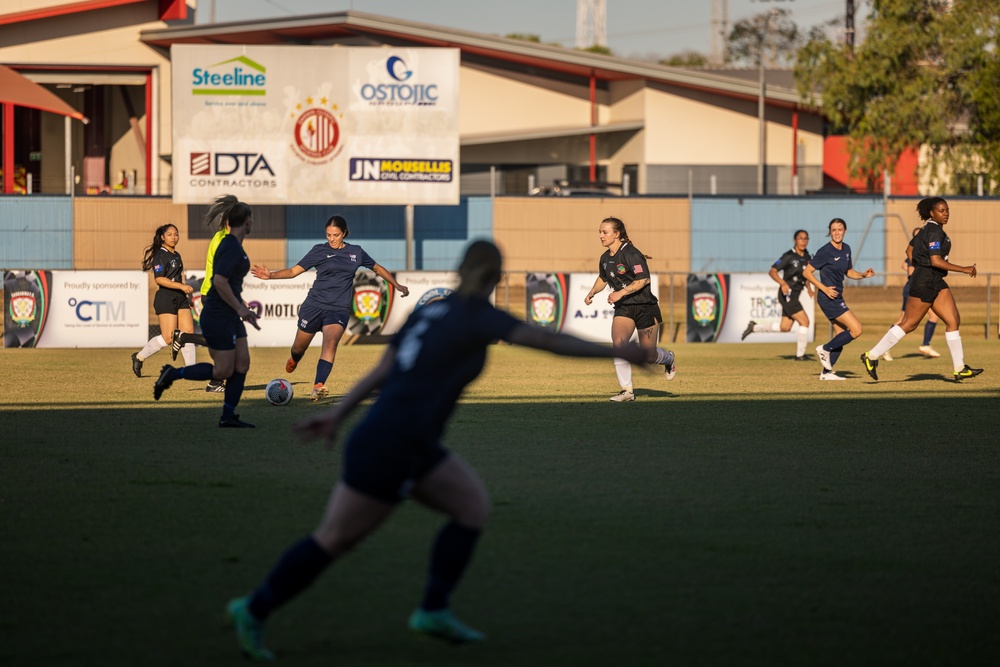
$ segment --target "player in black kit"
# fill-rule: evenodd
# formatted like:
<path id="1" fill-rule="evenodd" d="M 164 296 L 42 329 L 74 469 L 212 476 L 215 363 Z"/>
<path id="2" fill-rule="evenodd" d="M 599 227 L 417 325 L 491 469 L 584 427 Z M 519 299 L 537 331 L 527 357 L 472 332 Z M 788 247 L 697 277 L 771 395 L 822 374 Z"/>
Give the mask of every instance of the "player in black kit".
<path id="1" fill-rule="evenodd" d="M 630 241 L 624 223 L 615 217 L 607 217 L 599 225 L 599 240 L 606 249 L 599 261 L 599 276 L 584 300 L 587 305 L 591 304 L 594 296 L 610 285 L 612 289 L 607 302 L 615 307 L 612 323 L 612 343 L 616 346 L 624 346 L 638 329 L 639 346 L 656 354 L 655 363 L 664 366 L 666 380 L 672 380 L 676 372 L 674 352 L 657 348 L 659 326 L 662 321 L 658 303 L 650 287 L 651 276 L 646 260 L 650 258 L 637 249 Z M 613 361 L 621 389 L 619 393 L 609 399 L 614 402 L 626 402 L 635 400 L 632 383 L 632 371 L 630 363 L 623 359 L 617 358 Z"/>
<path id="2" fill-rule="evenodd" d="M 152 243 L 145 250 L 141 266 L 143 271 L 152 271 L 158 289 L 154 297 L 154 310 L 157 315 L 161 334 L 150 339 L 141 351 L 131 354 L 133 372 L 140 378 L 143 361 L 161 349 L 171 344 L 174 331 L 193 333 L 194 325 L 190 299 L 193 288 L 184 282 L 184 271 L 182 259 L 176 248 L 179 238 L 178 228 L 168 223 L 157 228 Z M 186 366 L 195 363 L 195 347 L 185 348 L 183 356 Z"/>
<path id="3" fill-rule="evenodd" d="M 786 252 L 774 263 L 769 271 L 769 276 L 779 284 L 778 300 L 782 307 L 782 321 L 765 324 L 758 324 L 751 319 L 741 337 L 743 341 L 752 333 L 779 332 L 789 332 L 794 322 L 798 324 L 796 332 L 796 360 L 800 361 L 807 360 L 805 353 L 808 340 L 810 322 L 808 316 L 800 302 L 801 292 L 805 289 L 810 297 L 814 297 L 814 289 L 804 280 L 803 271 L 811 258 L 807 249 L 809 234 L 804 230 L 797 230 L 793 235 L 794 247 Z"/>
<path id="4" fill-rule="evenodd" d="M 950 219 L 950 209 L 945 199 L 938 197 L 928 197 L 918 202 L 917 209 L 925 225 L 911 241 L 911 259 L 914 269 L 910 279 L 910 289 L 902 321 L 892 327 L 873 348 L 860 356 L 866 371 L 872 379 L 877 380 L 878 359 L 918 325 L 930 308 L 945 322 L 945 339 L 953 360 L 953 378 L 956 382 L 982 374 L 983 369 L 970 368 L 964 361 L 964 352 L 959 330 L 960 316 L 952 294 L 945 278 L 949 271 L 964 273 L 975 279 L 977 272 L 976 265 L 964 266 L 953 264 L 948 260 L 952 242 L 944 230 Z"/>
<path id="5" fill-rule="evenodd" d="M 653 360 L 650 351 L 630 345 L 610 347 L 528 325 L 493 307 L 488 299 L 502 276 L 501 254 L 494 244 L 479 240 L 468 247 L 458 271 L 462 281 L 456 292 L 416 310 L 392 340 L 378 365 L 330 410 L 298 423 L 293 429 L 305 439 L 322 438 L 332 447 L 340 427 L 359 404 L 378 389 L 378 398 L 348 437 L 343 454 L 342 478 L 332 492 L 323 519 L 313 533 L 288 549 L 253 594 L 230 601 L 226 609 L 234 622 L 241 650 L 253 659 L 270 660 L 274 655 L 262 646 L 263 624 L 271 613 L 306 589 L 327 566 L 357 546 L 392 514 L 407 496 L 450 517 L 435 539 L 423 600 L 409 618 L 410 630 L 454 643 L 483 641 L 484 635 L 460 622 L 449 609 L 450 598 L 469 562 L 490 513 L 488 496 L 483 482 L 471 466 L 441 444 L 442 432 L 465 387 L 482 372 L 491 342 L 501 340 L 562 355 L 585 357 L 620 357 L 636 364 Z"/>

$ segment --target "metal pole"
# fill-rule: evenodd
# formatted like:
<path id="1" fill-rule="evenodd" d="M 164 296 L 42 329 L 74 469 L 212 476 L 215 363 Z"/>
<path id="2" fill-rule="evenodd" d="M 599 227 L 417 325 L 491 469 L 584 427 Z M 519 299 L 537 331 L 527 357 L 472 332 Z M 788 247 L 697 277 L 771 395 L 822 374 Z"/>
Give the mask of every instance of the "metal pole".
<path id="1" fill-rule="evenodd" d="M 765 192 L 765 177 L 766 145 L 765 98 L 766 91 L 763 46 L 762 41 L 759 56 L 759 86 L 758 109 L 759 137 L 759 151 L 757 175 L 757 194 L 762 196 Z"/>
<path id="2" fill-rule="evenodd" d="M 415 271 L 415 253 L 414 230 L 414 205 L 405 205 L 405 232 L 406 254 L 406 269 L 409 271 Z"/>
<path id="3" fill-rule="evenodd" d="M 74 186 L 74 180 L 72 160 L 72 131 L 71 118 L 67 115 L 64 119 L 64 168 L 66 176 L 66 195 L 72 194 Z"/>
<path id="4" fill-rule="evenodd" d="M 990 339 L 991 320 L 992 300 L 991 291 L 992 274 L 987 274 L 986 298 L 986 340 Z"/>

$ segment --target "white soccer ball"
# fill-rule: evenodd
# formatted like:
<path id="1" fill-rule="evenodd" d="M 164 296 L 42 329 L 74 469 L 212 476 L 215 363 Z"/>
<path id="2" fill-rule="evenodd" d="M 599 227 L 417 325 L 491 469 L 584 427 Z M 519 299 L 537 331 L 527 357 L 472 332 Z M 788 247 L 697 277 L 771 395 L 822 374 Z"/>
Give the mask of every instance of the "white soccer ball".
<path id="1" fill-rule="evenodd" d="M 292 399 L 294 391 L 291 383 L 283 379 L 274 379 L 268 383 L 265 389 L 265 396 L 269 403 L 276 406 L 280 406 L 287 405 Z"/>

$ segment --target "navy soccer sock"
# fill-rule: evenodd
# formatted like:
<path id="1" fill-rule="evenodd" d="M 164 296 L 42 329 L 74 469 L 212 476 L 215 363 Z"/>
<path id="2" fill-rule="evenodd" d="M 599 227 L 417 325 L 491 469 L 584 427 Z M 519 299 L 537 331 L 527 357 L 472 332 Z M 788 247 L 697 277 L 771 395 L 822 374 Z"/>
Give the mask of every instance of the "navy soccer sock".
<path id="1" fill-rule="evenodd" d="M 839 347 L 830 351 L 830 360 L 831 366 L 835 365 L 841 354 L 843 350 L 843 347 Z"/>
<path id="2" fill-rule="evenodd" d="M 433 611 L 447 608 L 452 593 L 459 582 L 466 567 L 471 559 L 481 531 L 463 526 L 451 521 L 440 530 L 433 546 L 428 578 L 421 608 L 428 611 Z"/>
<path id="3" fill-rule="evenodd" d="M 929 346 L 935 330 L 937 322 L 931 322 L 929 321 L 925 323 L 923 341 L 922 346 Z"/>
<path id="4" fill-rule="evenodd" d="M 832 353 L 836 348 L 841 348 L 853 341 L 853 337 L 850 332 L 845 330 L 838 334 L 822 347 Z"/>
<path id="5" fill-rule="evenodd" d="M 208 362 L 204 362 L 176 369 L 176 375 L 175 379 L 182 379 L 196 381 L 211 380 L 213 376 L 214 366 Z"/>
<path id="6" fill-rule="evenodd" d="M 317 362 L 317 366 L 315 378 L 315 384 L 325 384 L 332 370 L 333 364 L 334 363 L 321 359 Z"/>
<path id="7" fill-rule="evenodd" d="M 296 596 L 311 584 L 315 579 L 331 562 L 331 556 L 321 548 L 312 536 L 308 536 L 287 550 L 282 556 L 264 581 L 252 595 L 248 606 L 251 613 L 258 620 L 265 620 L 271 612 Z"/>
<path id="8" fill-rule="evenodd" d="M 245 385 L 246 374 L 235 372 L 226 380 L 222 418 L 226 419 L 233 416 L 238 405 Z"/>

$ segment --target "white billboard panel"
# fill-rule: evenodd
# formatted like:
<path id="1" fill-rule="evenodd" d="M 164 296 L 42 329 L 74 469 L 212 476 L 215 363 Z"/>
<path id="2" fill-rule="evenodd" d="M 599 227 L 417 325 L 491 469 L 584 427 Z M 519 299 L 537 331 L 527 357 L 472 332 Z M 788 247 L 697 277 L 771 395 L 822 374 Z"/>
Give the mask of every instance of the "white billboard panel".
<path id="1" fill-rule="evenodd" d="M 219 194 L 230 193 L 251 204 L 457 204 L 459 200 L 459 50 L 446 48 L 338 48 L 305 46 L 283 47 L 247 45 L 172 45 L 173 200 L 180 203 L 205 203 Z"/>
<path id="2" fill-rule="evenodd" d="M 52 290 L 47 319 L 35 345 L 39 348 L 140 348 L 148 341 L 148 326 L 149 292 L 147 276 L 141 271 L 52 271 Z"/>

